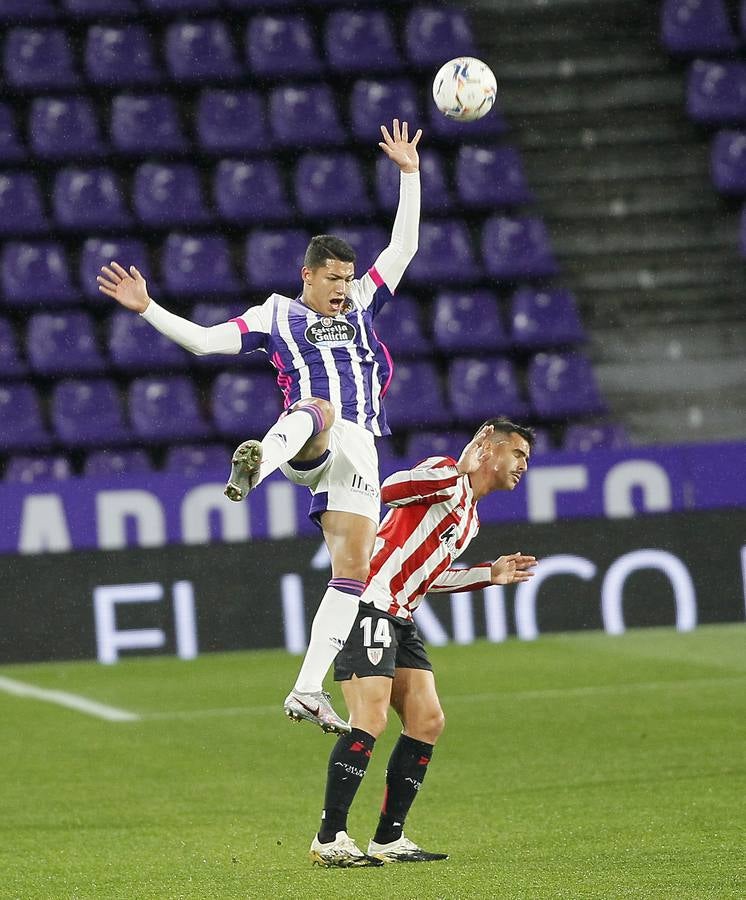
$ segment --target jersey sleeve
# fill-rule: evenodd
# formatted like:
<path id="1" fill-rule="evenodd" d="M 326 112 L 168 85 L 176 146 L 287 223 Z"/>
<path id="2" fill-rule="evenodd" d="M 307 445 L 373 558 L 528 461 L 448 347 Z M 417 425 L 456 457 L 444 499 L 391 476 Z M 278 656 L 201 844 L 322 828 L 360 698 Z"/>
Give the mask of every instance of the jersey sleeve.
<path id="1" fill-rule="evenodd" d="M 235 323 L 229 322 L 211 326 L 202 326 L 170 312 L 152 300 L 140 316 L 147 321 L 157 330 L 190 352 L 196 355 L 223 354 L 238 354 L 241 350 L 241 334 Z"/>
<path id="2" fill-rule="evenodd" d="M 242 314 L 229 321 L 238 327 L 240 338 L 240 352 L 247 353 L 260 349 L 266 350 L 271 332 L 272 322 L 276 300 L 274 294 L 262 304 L 249 308 Z"/>
<path id="3" fill-rule="evenodd" d="M 381 486 L 381 498 L 383 503 L 391 507 L 398 507 L 416 503 L 425 503 L 429 505 L 446 500 L 462 476 L 457 470 L 455 460 L 448 457 L 430 457 L 412 469 L 399 471 L 388 477 Z"/>
<path id="4" fill-rule="evenodd" d="M 429 592 L 455 592 L 468 591 L 485 588 L 491 584 L 491 563 L 487 562 L 466 568 L 450 568 L 441 573 L 428 589 Z"/>

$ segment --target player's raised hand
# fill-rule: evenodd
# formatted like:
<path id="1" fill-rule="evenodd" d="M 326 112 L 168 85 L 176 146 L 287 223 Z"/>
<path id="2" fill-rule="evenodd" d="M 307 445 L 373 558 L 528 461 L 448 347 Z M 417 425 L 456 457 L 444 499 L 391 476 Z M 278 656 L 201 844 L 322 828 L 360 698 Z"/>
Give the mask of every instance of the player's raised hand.
<path id="1" fill-rule="evenodd" d="M 98 287 L 100 291 L 116 300 L 125 307 L 139 313 L 144 312 L 150 302 L 144 278 L 135 266 L 130 266 L 129 273 L 120 265 L 116 261 L 112 261 L 110 266 L 103 266 L 101 270 L 102 274 L 97 277 Z"/>
<path id="2" fill-rule="evenodd" d="M 401 125 L 398 119 L 394 119 L 392 125 L 392 132 L 390 133 L 385 125 L 380 125 L 383 138 L 379 145 L 389 158 L 399 167 L 402 172 L 409 173 L 417 172 L 419 168 L 419 157 L 416 149 L 423 132 L 419 128 L 410 142 L 408 132 L 408 124 L 405 120 Z"/>
<path id="3" fill-rule="evenodd" d="M 538 565 L 535 557 L 518 552 L 506 556 L 502 556 L 493 562 L 491 568 L 491 583 L 504 585 L 523 582 L 533 577 L 534 573 L 529 570 Z"/>
<path id="4" fill-rule="evenodd" d="M 484 460 L 490 456 L 492 452 L 491 446 L 488 440 L 495 430 L 491 424 L 481 429 L 463 450 L 460 456 L 457 464 L 457 468 L 460 474 L 469 474 L 475 472 Z"/>

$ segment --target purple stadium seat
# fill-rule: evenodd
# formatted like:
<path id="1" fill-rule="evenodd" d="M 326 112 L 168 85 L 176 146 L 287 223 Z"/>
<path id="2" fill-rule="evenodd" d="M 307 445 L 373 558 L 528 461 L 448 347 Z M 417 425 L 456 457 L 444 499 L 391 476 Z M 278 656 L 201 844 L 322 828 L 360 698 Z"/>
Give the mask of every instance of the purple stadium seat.
<path id="1" fill-rule="evenodd" d="M 196 12 L 211 12 L 218 11 L 221 5 L 220 0 L 140 0 L 146 9 L 155 13 L 186 13 L 190 14 Z"/>
<path id="2" fill-rule="evenodd" d="M 112 239 L 88 238 L 84 243 L 79 256 L 79 275 L 82 291 L 86 296 L 99 302 L 114 302 L 100 292 L 96 280 L 102 266 L 109 266 L 112 261 L 116 261 L 127 269 L 133 264 L 147 280 L 149 290 L 154 294 L 158 293 L 157 286 L 150 276 L 150 267 L 145 246 L 142 241 L 130 238 Z"/>
<path id="3" fill-rule="evenodd" d="M 168 26 L 165 43 L 165 57 L 171 76 L 181 82 L 196 82 L 208 80 L 231 79 L 240 74 L 240 68 L 228 28 L 227 22 L 220 20 L 196 20 L 185 22 L 177 22 Z"/>
<path id="4" fill-rule="evenodd" d="M 133 191 L 133 204 L 138 218 L 143 224 L 153 226 L 182 226 L 206 224 L 212 220 L 212 215 L 205 206 L 199 174 L 195 166 L 187 163 L 162 164 L 151 162 L 146 162 L 138 167 L 134 174 Z"/>
<path id="5" fill-rule="evenodd" d="M 211 326 L 227 322 L 243 313 L 246 308 L 246 302 L 239 303 L 196 303 L 189 317 L 191 321 L 204 326 Z M 190 361 L 198 367 L 208 369 L 223 368 L 239 364 L 241 368 L 267 365 L 265 353 L 253 353 L 238 355 L 212 354 L 201 356 L 193 356 Z"/>
<path id="6" fill-rule="evenodd" d="M 125 206 L 125 196 L 117 174 L 109 168 L 83 169 L 64 169 L 59 171 L 55 178 L 53 193 L 53 207 L 55 219 L 59 225 L 68 228 L 120 228 L 131 224 L 131 217 Z"/>
<path id="7" fill-rule="evenodd" d="M 44 231 L 49 227 L 43 207 L 41 191 L 36 176 L 28 172 L 7 172 L 0 175 L 0 236 L 8 235 L 33 234 Z"/>
<path id="8" fill-rule="evenodd" d="M 746 259 L 746 205 L 743 206 L 740 222 L 740 233 L 739 248 L 741 257 Z"/>
<path id="9" fill-rule="evenodd" d="M 532 202 L 533 196 L 529 189 L 518 152 L 513 147 L 495 147 L 461 146 L 456 161 L 456 187 L 459 200 L 466 206 L 474 208 L 486 207 L 513 206 Z"/>
<path id="10" fill-rule="evenodd" d="M 301 156 L 295 170 L 294 181 L 296 202 L 299 209 L 305 216 L 324 217 L 346 214 L 351 216 L 364 215 L 370 211 L 370 202 L 367 196 L 365 182 L 362 169 L 356 157 L 349 153 L 323 154 L 308 153 Z"/>
<path id="11" fill-rule="evenodd" d="M 282 177 L 276 161 L 269 159 L 248 160 L 221 160 L 216 168 L 213 185 L 213 192 L 217 209 L 222 219 L 236 223 L 267 222 L 286 219 L 292 214 Z"/>
<path id="12" fill-rule="evenodd" d="M 344 73 L 356 73 L 370 71 L 381 71 L 389 73 L 401 68 L 401 58 L 396 46 L 391 20 L 384 10 L 366 10 L 354 9 L 334 11 L 327 17 L 324 28 L 324 43 L 327 61 L 332 69 Z"/>
<path id="13" fill-rule="evenodd" d="M 506 122 L 501 112 L 495 106 L 488 114 L 473 122 L 460 122 L 440 113 L 431 98 L 427 104 L 429 115 L 429 122 L 427 128 L 427 134 L 454 142 L 460 143 L 477 139 L 498 137 L 503 135 L 509 130 Z"/>
<path id="14" fill-rule="evenodd" d="M 113 145 L 122 152 L 130 152 L 143 155 L 153 152 L 181 151 L 188 147 L 179 119 L 175 101 L 172 97 L 163 95 L 136 95 L 122 94 L 114 97 L 111 107 L 111 136 Z"/>
<path id="15" fill-rule="evenodd" d="M 41 22 L 55 20 L 59 15 L 59 11 L 55 6 L 53 0 L 1 0 L 0 5 L 0 22 Z"/>
<path id="16" fill-rule="evenodd" d="M 249 90 L 203 90 L 200 94 L 197 109 L 196 126 L 199 144 L 203 150 L 225 152 L 248 151 L 266 149 L 270 144 L 264 98 L 257 92 Z"/>
<path id="17" fill-rule="evenodd" d="M 319 74 L 322 68 L 321 60 L 317 49 L 311 24 L 303 13 L 289 15 L 258 15 L 250 18 L 246 31 L 246 59 L 254 76 L 273 78 L 288 76 L 303 76 Z"/>
<path id="18" fill-rule="evenodd" d="M 135 432 L 139 437 L 153 441 L 193 440 L 211 436 L 212 430 L 202 413 L 194 384 L 187 376 L 165 376 L 161 378 L 137 378 L 131 384 L 128 390 L 130 419 Z"/>
<path id="19" fill-rule="evenodd" d="M 414 298 L 396 293 L 396 297 L 385 305 L 374 321 L 375 331 L 379 338 L 386 346 L 395 360 L 412 356 L 428 356 L 431 351 L 431 344 L 423 331 L 419 306 Z"/>
<path id="20" fill-rule="evenodd" d="M 199 237 L 182 234 L 172 233 L 167 237 L 161 257 L 161 276 L 164 287 L 169 293 L 177 296 L 197 294 L 201 295 L 233 293 L 242 288 L 234 272 L 229 245 L 224 236 L 209 236 Z"/>
<path id="21" fill-rule="evenodd" d="M 554 449 L 548 428 L 531 426 L 534 432 L 534 442 L 531 449 L 531 453 L 532 457 L 542 454 L 552 452 Z"/>
<path id="22" fill-rule="evenodd" d="M 425 67 L 439 66 L 446 61 L 458 56 L 476 56 L 476 45 L 466 13 L 456 8 L 443 8 L 420 6 L 411 10 L 407 17 L 405 29 L 405 44 L 408 58 L 413 65 Z"/>
<path id="23" fill-rule="evenodd" d="M 664 0 L 661 9 L 661 40 L 663 45 L 670 53 L 695 56 L 701 54 L 716 53 L 726 53 L 736 50 L 739 45 L 738 39 L 733 32 L 724 0 Z"/>
<path id="24" fill-rule="evenodd" d="M 714 137 L 711 149 L 711 175 L 713 183 L 717 190 L 723 194 L 739 196 L 746 194 L 746 131 L 739 132 L 725 130 L 720 132 Z"/>
<path id="25" fill-rule="evenodd" d="M 144 25 L 137 24 L 119 25 L 111 25 L 93 25 L 88 29 L 85 50 L 85 65 L 88 80 L 94 84 L 101 85 L 121 86 L 158 84 L 163 78 L 156 61 L 151 35 Z"/>
<path id="26" fill-rule="evenodd" d="M 128 310 L 117 307 L 111 314 L 108 331 L 108 351 L 114 367 L 124 371 L 168 371 L 186 368 L 189 362 L 190 354 L 178 345 L 152 327 L 146 320 Z"/>
<path id="27" fill-rule="evenodd" d="M 19 354 L 18 343 L 15 331 L 10 321 L 5 318 L 0 318 L 0 378 L 19 377 L 26 375 L 28 370 L 26 364 Z"/>
<path id="28" fill-rule="evenodd" d="M 606 406 L 598 390 L 591 364 L 586 357 L 578 353 L 539 353 L 530 361 L 528 371 L 528 391 L 534 411 L 542 419 L 561 419 L 578 416 L 601 414 L 606 411 Z"/>
<path id="29" fill-rule="evenodd" d="M 66 446 L 75 447 L 105 446 L 128 443 L 133 435 L 125 421 L 122 400 L 117 387 L 110 379 L 70 379 L 58 382 L 53 389 L 51 401 L 51 418 L 57 439 Z"/>
<path id="30" fill-rule="evenodd" d="M 426 149 L 419 152 L 422 187 L 421 208 L 426 212 L 445 212 L 452 206 L 442 159 L 437 151 Z M 375 186 L 377 202 L 380 208 L 388 211 L 396 209 L 399 196 L 400 170 L 382 153 L 376 160 L 375 169 Z"/>
<path id="31" fill-rule="evenodd" d="M 26 152 L 20 140 L 14 111 L 8 104 L 0 103 L 0 163 L 16 162 L 26 158 Z"/>
<path id="32" fill-rule="evenodd" d="M 297 229 L 255 231 L 248 236 L 245 249 L 245 269 L 247 282 L 251 288 L 264 290 L 287 291 L 290 296 L 296 296 L 301 286 L 300 274 L 306 249 L 311 236 L 308 232 Z"/>
<path id="33" fill-rule="evenodd" d="M 74 87 L 80 82 L 74 69 L 71 49 L 65 31 L 57 28 L 32 28 L 21 27 L 10 29 L 5 40 L 3 57 L 5 77 L 11 87 L 37 89 Z"/>
<path id="34" fill-rule="evenodd" d="M 211 409 L 216 428 L 220 435 L 236 440 L 253 436 L 262 437 L 277 420 L 283 410 L 282 396 L 274 376 L 267 372 L 238 373 L 224 372 L 217 376 L 213 384 L 211 396 Z"/>
<path id="35" fill-rule="evenodd" d="M 49 445 L 50 437 L 43 421 L 39 399 L 35 387 L 26 383 L 0 385 L 0 451 L 28 448 L 42 448 Z"/>
<path id="36" fill-rule="evenodd" d="M 355 263 L 356 277 L 361 277 L 375 262 L 381 251 L 388 245 L 390 238 L 390 233 L 381 226 L 369 225 L 352 227 L 340 224 L 330 226 L 329 233 L 339 237 L 348 242 L 355 252 L 356 258 Z"/>
<path id="37" fill-rule="evenodd" d="M 495 352 L 504 349 L 510 345 L 510 341 L 506 333 L 499 313 L 497 296 L 489 290 L 479 289 L 471 291 L 452 291 L 440 292 L 435 299 L 433 313 L 433 327 L 434 343 L 441 351 L 450 354 L 466 351 L 482 350 Z"/>
<path id="38" fill-rule="evenodd" d="M 436 222 L 423 222 L 420 227 L 419 244 L 418 251 L 408 268 L 405 277 L 408 282 L 436 284 L 440 282 L 475 278 L 480 271 L 475 259 L 474 248 L 466 224 L 460 220 L 444 220 Z"/>
<path id="39" fill-rule="evenodd" d="M 107 15 L 123 17 L 137 15 L 139 11 L 136 0 L 61 0 L 64 9 L 69 13 L 81 16 L 90 16 L 95 19 L 103 15 Z"/>
<path id="40" fill-rule="evenodd" d="M 412 137 L 420 119 L 417 93 L 412 81 L 405 79 L 360 79 L 353 83 L 349 104 L 349 110 L 352 132 L 355 138 L 363 140 L 380 139 L 380 124 L 387 124 L 390 129 L 393 118 L 398 118 L 402 121 L 407 121 L 412 128 L 409 136 Z"/>
<path id="41" fill-rule="evenodd" d="M 92 320 L 87 313 L 78 310 L 54 313 L 37 313 L 29 319 L 26 332 L 26 356 L 34 372 L 41 375 L 60 375 L 101 372 L 107 365 L 99 349 Z"/>
<path id="42" fill-rule="evenodd" d="M 305 86 L 288 86 L 278 87 L 272 90 L 269 103 L 269 119 L 274 138 L 279 145 L 294 147 L 333 146 L 345 141 L 345 129 L 340 120 L 334 95 L 330 87 L 324 83 Z"/>
<path id="43" fill-rule="evenodd" d="M 186 445 L 178 445 L 170 448 L 166 454 L 164 471 L 176 474 L 186 477 L 213 475 L 226 479 L 231 467 L 231 451 L 223 444 L 205 444 L 200 446 Z"/>
<path id="44" fill-rule="evenodd" d="M 690 118 L 702 124 L 726 124 L 732 122 L 746 122 L 746 62 L 717 62 L 701 60 L 696 60 L 690 65 L 687 87 L 687 112 Z"/>
<path id="45" fill-rule="evenodd" d="M 42 483 L 50 481 L 59 481 L 66 480 L 71 477 L 73 473 L 69 460 L 63 456 L 38 456 L 18 456 L 9 458 L 7 462 L 4 479 L 6 483 L 26 484 L 25 485 Z"/>
<path id="46" fill-rule="evenodd" d="M 472 434 L 467 431 L 454 430 L 456 431 L 417 431 L 410 434 L 407 440 L 406 449 L 406 464 L 411 467 L 431 456 L 444 456 L 458 459 L 462 450 L 471 439 Z"/>
<path id="47" fill-rule="evenodd" d="M 408 462 L 407 458 L 399 453 L 396 448 L 395 442 L 392 436 L 376 439 L 376 447 L 378 459 L 378 465 L 381 482 L 396 471 L 408 468 Z"/>
<path id="48" fill-rule="evenodd" d="M 147 453 L 143 448 L 124 450 L 115 450 L 109 449 L 93 451 L 87 455 L 83 471 L 86 478 L 103 478 L 144 474 L 153 471 L 152 463 Z"/>
<path id="49" fill-rule="evenodd" d="M 482 356 L 478 358 L 456 358 L 450 364 L 448 383 L 449 401 L 455 417 L 459 422 L 469 423 L 475 428 L 488 418 L 499 416 L 520 419 L 527 414 L 529 407 L 522 395 L 512 361 L 506 358 Z"/>
<path id="50" fill-rule="evenodd" d="M 5 304 L 16 306 L 30 306 L 68 303 L 77 299 L 77 293 L 71 282 L 69 268 L 63 247 L 59 244 L 49 243 L 8 242 L 3 245 L 1 254 L 2 266 L 2 287 Z"/>
<path id="51" fill-rule="evenodd" d="M 395 368 L 394 374 L 385 397 L 384 404 L 387 418 L 392 431 L 397 431 L 420 427 L 444 425 L 450 421 L 451 415 L 444 401 L 439 376 L 434 364 L 429 361 L 417 360 L 410 362 L 399 363 Z"/>
<path id="52" fill-rule="evenodd" d="M 484 223 L 482 234 L 482 254 L 486 271 L 490 275 L 501 280 L 518 280 L 526 278 L 536 278 L 549 277 L 557 274 L 558 267 L 553 254 L 546 228 L 542 220 L 535 218 L 510 218 L 499 216 L 493 216 Z"/>
<path id="53" fill-rule="evenodd" d="M 611 449 L 620 449 L 629 446 L 629 438 L 623 425 L 610 423 L 595 425 L 576 423 L 568 426 L 565 432 L 563 444 L 563 449 L 569 452 L 588 452 L 596 448 Z"/>
<path id="54" fill-rule="evenodd" d="M 233 9 L 242 11 L 249 10 L 255 10 L 258 8 L 266 9 L 267 5 L 266 0 L 223 0 L 224 5 L 229 9 Z M 297 6 L 297 0 L 273 0 L 272 7 Z"/>
<path id="55" fill-rule="evenodd" d="M 512 342 L 516 347 L 527 348 L 549 347 L 580 343 L 587 339 L 580 317 L 574 295 L 570 291 L 562 289 L 538 290 L 525 286 L 520 288 L 512 295 L 510 316 Z"/>
<path id="56" fill-rule="evenodd" d="M 35 155 L 44 158 L 65 158 L 98 157 L 106 152 L 106 146 L 101 137 L 99 124 L 91 101 L 85 97 L 73 98 L 37 98 L 32 102 L 29 120 L 29 137 L 31 147 Z"/>

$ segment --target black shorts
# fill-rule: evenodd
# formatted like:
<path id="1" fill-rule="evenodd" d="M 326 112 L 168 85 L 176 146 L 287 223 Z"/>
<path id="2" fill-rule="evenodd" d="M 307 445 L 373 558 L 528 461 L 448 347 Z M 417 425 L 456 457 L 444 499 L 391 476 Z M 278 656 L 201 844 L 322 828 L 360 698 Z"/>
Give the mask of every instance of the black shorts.
<path id="1" fill-rule="evenodd" d="M 370 604 L 361 603 L 355 622 L 344 647 L 336 657 L 334 667 L 334 681 L 349 681 L 353 675 L 360 677 L 382 676 L 393 678 L 397 667 L 433 671 L 423 643 L 415 623 L 389 615 Z"/>

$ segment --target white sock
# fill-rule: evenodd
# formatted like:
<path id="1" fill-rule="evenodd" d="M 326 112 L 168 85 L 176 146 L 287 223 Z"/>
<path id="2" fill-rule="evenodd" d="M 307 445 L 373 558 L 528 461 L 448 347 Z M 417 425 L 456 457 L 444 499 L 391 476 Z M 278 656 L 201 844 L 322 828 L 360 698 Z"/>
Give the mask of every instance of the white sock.
<path id="1" fill-rule="evenodd" d="M 267 433 L 262 440 L 262 461 L 257 485 L 284 463 L 294 458 L 309 439 L 323 428 L 323 416 L 317 407 L 309 404 L 280 419 Z"/>
<path id="2" fill-rule="evenodd" d="M 301 692 L 316 692 L 321 690 L 323 681 L 337 654 L 342 648 L 351 630 L 358 612 L 358 600 L 359 594 L 357 588 L 351 593 L 340 590 L 330 582 L 313 620 L 308 648 L 293 690 Z M 346 579 L 333 579 L 333 581 L 350 581 L 352 585 L 359 585 L 359 591 L 362 592 L 363 583 Z"/>

